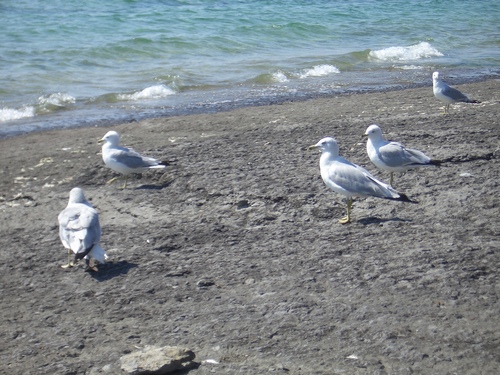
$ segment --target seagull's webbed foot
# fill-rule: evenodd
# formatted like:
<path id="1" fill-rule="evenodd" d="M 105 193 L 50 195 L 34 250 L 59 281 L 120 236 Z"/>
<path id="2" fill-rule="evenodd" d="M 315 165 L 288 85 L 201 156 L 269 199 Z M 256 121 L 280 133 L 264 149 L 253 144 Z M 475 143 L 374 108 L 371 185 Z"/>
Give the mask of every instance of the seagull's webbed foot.
<path id="1" fill-rule="evenodd" d="M 92 266 L 90 266 L 86 267 L 85 272 L 98 272 L 98 268 L 94 265 Z"/>
<path id="2" fill-rule="evenodd" d="M 68 263 L 60 266 L 62 267 L 60 268 L 66 269 L 74 266 L 75 264 L 72 260 L 71 262 L 70 255 L 71 253 L 69 249 L 68 250 Z"/>
<path id="3" fill-rule="evenodd" d="M 345 224 L 350 223 L 350 217 L 348 216 L 346 216 L 340 219 L 339 220 L 338 222 L 341 224 Z"/>
<path id="4" fill-rule="evenodd" d="M 86 261 L 87 268 L 86 266 L 85 272 L 96 272 L 98 271 L 97 267 L 96 267 L 93 259 L 89 260 L 88 258 Z"/>
<path id="5" fill-rule="evenodd" d="M 348 198 L 347 203 L 347 215 L 341 219 L 339 219 L 339 223 L 342 224 L 346 224 L 351 222 L 350 213 L 351 213 L 351 209 L 353 202 L 352 198 Z"/>

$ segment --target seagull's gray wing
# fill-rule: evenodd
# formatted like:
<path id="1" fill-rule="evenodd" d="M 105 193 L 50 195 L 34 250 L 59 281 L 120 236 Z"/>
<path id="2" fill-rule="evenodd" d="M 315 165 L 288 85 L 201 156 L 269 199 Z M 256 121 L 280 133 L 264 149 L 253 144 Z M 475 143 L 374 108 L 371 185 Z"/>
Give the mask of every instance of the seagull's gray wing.
<path id="1" fill-rule="evenodd" d="M 153 158 L 145 157 L 140 154 L 132 149 L 121 148 L 112 151 L 110 156 L 117 162 L 127 166 L 128 167 L 134 169 L 138 169 L 151 167 L 159 164 L 159 162 Z"/>
<path id="2" fill-rule="evenodd" d="M 430 158 L 418 150 L 410 149 L 405 148 L 403 145 L 397 142 L 390 142 L 378 149 L 379 158 L 389 167 L 393 167 L 395 168 L 399 167 L 424 165 L 430 162 Z"/>
<path id="3" fill-rule="evenodd" d="M 333 184 L 353 196 L 371 196 L 383 198 L 394 198 L 398 196 L 391 191 L 387 185 L 377 180 L 365 169 L 350 162 L 345 159 L 339 157 L 336 162 L 332 163 L 328 170 L 328 176 Z"/>
<path id="4" fill-rule="evenodd" d="M 442 94 L 457 102 L 468 102 L 470 99 L 464 94 L 458 90 L 445 84 L 443 86 Z"/>

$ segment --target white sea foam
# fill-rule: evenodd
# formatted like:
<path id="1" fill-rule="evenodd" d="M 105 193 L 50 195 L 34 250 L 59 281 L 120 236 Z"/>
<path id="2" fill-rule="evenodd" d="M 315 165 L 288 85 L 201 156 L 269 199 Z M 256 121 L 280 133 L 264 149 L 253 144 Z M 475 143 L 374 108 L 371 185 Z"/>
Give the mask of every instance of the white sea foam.
<path id="1" fill-rule="evenodd" d="M 435 48 L 428 42 L 421 42 L 417 44 L 407 47 L 402 47 L 398 46 L 386 48 L 380 50 L 370 51 L 369 56 L 376 59 L 384 61 L 407 61 L 423 59 L 432 57 L 436 57 L 443 56 L 443 54 Z"/>
<path id="2" fill-rule="evenodd" d="M 309 69 L 305 69 L 299 76 L 301 78 L 314 77 L 325 76 L 331 74 L 335 74 L 340 73 L 339 69 L 332 65 L 331 65 L 323 64 L 325 65 L 321 65 L 313 66 L 315 67 Z"/>
<path id="3" fill-rule="evenodd" d="M 398 67 L 398 68 L 404 70 L 421 70 L 425 68 L 423 66 L 413 65 L 403 65 Z"/>
<path id="4" fill-rule="evenodd" d="M 34 117 L 35 115 L 35 108 L 30 106 L 20 109 L 4 108 L 0 109 L 0 122 L 4 122 L 23 118 Z"/>
<path id="5" fill-rule="evenodd" d="M 76 99 L 72 96 L 66 93 L 62 93 L 58 92 L 60 93 L 54 93 L 46 96 L 42 96 L 38 98 L 38 104 L 42 106 L 52 105 L 55 106 L 62 107 L 66 105 L 67 104 L 74 104 Z"/>
<path id="6" fill-rule="evenodd" d="M 119 100 L 135 100 L 152 99 L 156 99 L 166 97 L 177 93 L 172 89 L 164 85 L 154 85 L 156 86 L 147 87 L 141 91 L 130 94 L 120 94 L 117 96 Z"/>
<path id="7" fill-rule="evenodd" d="M 288 82 L 289 80 L 285 74 L 281 71 L 278 71 L 272 74 L 272 80 L 275 82 L 283 83 L 284 82 Z"/>

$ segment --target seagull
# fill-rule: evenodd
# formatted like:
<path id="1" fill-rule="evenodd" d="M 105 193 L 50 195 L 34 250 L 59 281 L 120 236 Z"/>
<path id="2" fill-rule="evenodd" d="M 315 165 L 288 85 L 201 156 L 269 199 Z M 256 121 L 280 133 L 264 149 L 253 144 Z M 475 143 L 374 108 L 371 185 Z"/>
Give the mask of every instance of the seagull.
<path id="1" fill-rule="evenodd" d="M 476 103 L 480 103 L 479 101 L 471 99 L 467 96 L 458 90 L 447 85 L 440 77 L 439 72 L 434 72 L 432 77 L 433 79 L 433 92 L 435 97 L 440 100 L 446 103 L 444 113 L 448 115 L 450 105 L 457 102 Z"/>
<path id="2" fill-rule="evenodd" d="M 383 138 L 381 129 L 378 125 L 374 124 L 367 127 L 365 134 L 368 138 L 367 143 L 367 153 L 372 163 L 378 168 L 390 172 L 390 185 L 393 186 L 393 176 L 394 172 L 400 172 L 415 168 L 426 166 L 438 166 L 442 163 L 437 160 L 433 160 L 420 151 L 407 148 L 399 142 L 387 141 Z"/>
<path id="3" fill-rule="evenodd" d="M 90 265 L 90 257 L 96 260 L 103 265 L 108 257 L 104 250 L 100 247 L 99 242 L 101 235 L 98 213 L 86 199 L 82 189 L 75 187 L 70 192 L 70 196 L 68 205 L 58 216 L 60 238 L 64 247 L 68 249 L 68 263 L 62 266 L 64 268 L 73 267 L 79 259 L 85 258 L 87 266 L 86 271 L 98 271 L 93 261 Z M 75 254 L 74 261 L 70 260 L 71 250 Z"/>
<path id="4" fill-rule="evenodd" d="M 317 144 L 308 147 L 319 149 L 322 153 L 320 159 L 320 168 L 321 176 L 325 184 L 332 190 L 346 197 L 347 197 L 347 216 L 339 220 L 342 225 L 351 222 L 351 209 L 353 201 L 352 197 L 373 197 L 406 202 L 417 203 L 411 200 L 404 194 L 398 192 L 390 186 L 378 180 L 365 169 L 347 160 L 339 155 L 339 148 L 336 140 L 330 137 L 322 138 Z"/>
<path id="5" fill-rule="evenodd" d="M 132 173 L 140 173 L 148 169 L 158 169 L 165 168 L 166 164 L 153 158 L 143 156 L 132 149 L 119 146 L 120 136 L 116 131 L 108 131 L 98 143 L 104 143 L 102 147 L 102 157 L 105 164 L 111 169 L 116 172 L 123 174 L 125 178 L 125 182 L 122 188 L 126 188 L 127 185 L 128 175 Z M 117 180 L 120 177 L 116 177 L 106 182 L 110 184 Z"/>

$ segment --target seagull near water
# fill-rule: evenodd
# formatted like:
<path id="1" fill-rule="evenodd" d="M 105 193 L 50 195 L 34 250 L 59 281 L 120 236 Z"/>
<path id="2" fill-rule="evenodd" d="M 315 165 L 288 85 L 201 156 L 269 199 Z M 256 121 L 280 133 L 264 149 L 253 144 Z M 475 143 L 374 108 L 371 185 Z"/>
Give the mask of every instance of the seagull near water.
<path id="1" fill-rule="evenodd" d="M 422 152 L 414 149 L 410 149 L 399 143 L 385 140 L 382 135 L 382 131 L 378 125 L 374 124 L 367 127 L 365 134 L 368 138 L 367 143 L 367 153 L 372 163 L 379 169 L 390 172 L 390 185 L 393 186 L 393 176 L 394 172 L 401 172 L 412 169 L 427 166 L 438 166 L 442 163 L 437 160 L 433 160 Z"/>
<path id="2" fill-rule="evenodd" d="M 78 188 L 73 188 L 70 192 L 69 202 L 67 206 L 58 216 L 60 238 L 64 247 L 68 249 L 68 263 L 62 266 L 64 268 L 72 267 L 80 260 L 85 258 L 87 266 L 86 271 L 98 271 L 93 261 L 96 260 L 103 265 L 108 257 L 104 250 L 100 247 L 99 243 L 101 235 L 101 229 L 99 221 L 98 213 L 86 199 L 82 189 Z M 70 259 L 71 251 L 75 254 L 74 261 Z"/>
<path id="3" fill-rule="evenodd" d="M 319 149 L 322 153 L 320 159 L 320 168 L 321 176 L 324 182 L 330 189 L 347 198 L 347 216 L 338 221 L 342 224 L 351 222 L 351 209 L 353 201 L 353 197 L 373 197 L 398 201 L 416 203 L 408 198 L 405 194 L 398 192 L 390 186 L 385 183 L 378 180 L 365 169 L 347 160 L 339 155 L 339 148 L 336 140 L 330 137 L 322 138 L 317 144 L 308 147 Z"/>
<path id="4" fill-rule="evenodd" d="M 435 97 L 440 100 L 446 103 L 444 111 L 445 114 L 448 114 L 450 105 L 457 102 L 474 103 L 480 103 L 479 101 L 471 99 L 469 97 L 458 90 L 446 84 L 440 77 L 439 72 L 434 72 L 432 76 L 433 80 L 433 92 Z"/>
<path id="5" fill-rule="evenodd" d="M 108 167 L 114 171 L 124 175 L 125 181 L 122 189 L 126 188 L 129 174 L 134 173 L 141 173 L 148 169 L 160 169 L 165 168 L 166 164 L 150 157 L 146 157 L 131 149 L 119 146 L 120 136 L 116 131 L 108 131 L 99 142 L 104 143 L 102 147 L 102 158 L 107 167 Z M 117 180 L 120 177 L 116 177 L 106 182 L 110 184 Z"/>

